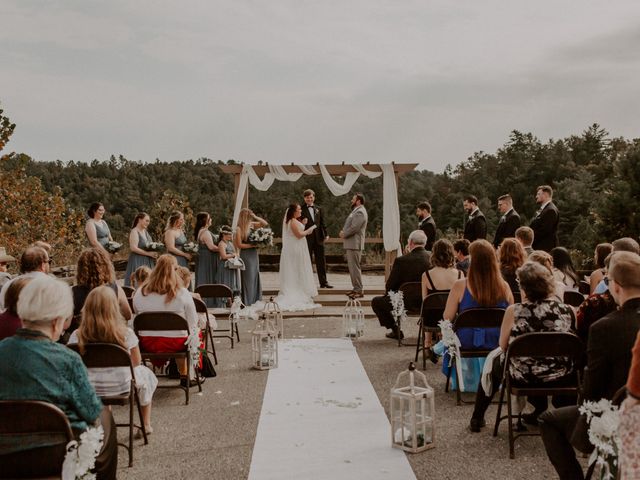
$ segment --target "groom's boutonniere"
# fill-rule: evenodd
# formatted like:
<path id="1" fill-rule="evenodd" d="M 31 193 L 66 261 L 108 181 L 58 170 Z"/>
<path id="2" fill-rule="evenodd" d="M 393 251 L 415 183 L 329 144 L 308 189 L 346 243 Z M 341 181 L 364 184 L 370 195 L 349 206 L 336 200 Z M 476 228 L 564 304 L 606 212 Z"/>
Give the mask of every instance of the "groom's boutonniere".
<path id="1" fill-rule="evenodd" d="M 319 208 L 314 206 L 314 212 L 316 215 L 319 214 L 320 211 Z"/>

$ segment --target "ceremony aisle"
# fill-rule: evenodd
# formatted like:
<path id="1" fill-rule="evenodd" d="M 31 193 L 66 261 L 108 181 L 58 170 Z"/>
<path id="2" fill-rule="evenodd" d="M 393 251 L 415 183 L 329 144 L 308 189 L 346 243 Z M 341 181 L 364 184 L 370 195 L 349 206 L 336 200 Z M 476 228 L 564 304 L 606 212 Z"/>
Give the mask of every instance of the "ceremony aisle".
<path id="1" fill-rule="evenodd" d="M 291 479 L 295 478 L 344 480 L 357 478 L 402 480 L 416 478 L 404 453 L 390 447 L 390 431 L 389 422 L 351 341 L 340 339 L 296 339 L 279 342 L 279 367 L 269 372 L 249 475 L 250 480 Z"/>

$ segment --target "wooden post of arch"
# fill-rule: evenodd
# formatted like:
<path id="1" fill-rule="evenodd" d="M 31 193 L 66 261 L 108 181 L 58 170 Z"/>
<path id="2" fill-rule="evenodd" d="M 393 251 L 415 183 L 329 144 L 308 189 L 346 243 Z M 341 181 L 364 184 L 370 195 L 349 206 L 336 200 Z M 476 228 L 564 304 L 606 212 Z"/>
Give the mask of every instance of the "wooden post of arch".
<path id="1" fill-rule="evenodd" d="M 219 166 L 224 173 L 234 174 L 234 205 L 237 198 L 239 184 L 243 166 L 242 164 L 228 164 Z M 350 165 L 344 163 L 340 164 L 324 164 L 330 175 L 343 176 L 349 172 L 356 172 L 357 170 Z M 418 164 L 400 164 L 393 162 L 396 185 L 399 189 L 399 177 L 403 174 L 414 170 Z M 385 251 L 385 280 L 388 278 L 394 261 L 397 255 L 397 251 L 389 252 Z M 297 173 L 302 172 L 298 165 L 293 163 L 289 165 L 282 165 L 287 173 Z M 254 170 L 260 177 L 269 171 L 268 164 L 263 165 L 255 165 Z M 242 208 L 248 208 L 249 204 L 248 193 L 249 187 L 248 185 L 242 202 Z M 374 171 L 380 171 L 382 170 L 379 164 L 367 164 L 363 165 L 369 170 Z"/>

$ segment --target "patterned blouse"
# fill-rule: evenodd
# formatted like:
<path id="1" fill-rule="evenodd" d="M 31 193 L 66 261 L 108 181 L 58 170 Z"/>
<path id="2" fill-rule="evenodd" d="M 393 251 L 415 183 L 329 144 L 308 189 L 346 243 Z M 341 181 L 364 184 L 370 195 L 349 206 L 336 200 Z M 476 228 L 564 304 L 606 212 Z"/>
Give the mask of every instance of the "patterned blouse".
<path id="1" fill-rule="evenodd" d="M 553 300 L 546 299 L 538 302 L 514 304 L 514 323 L 509 342 L 522 334 L 537 332 L 567 332 L 571 331 L 573 312 L 570 306 Z M 542 358 L 520 357 L 511 360 L 509 368 L 512 378 L 527 383 L 547 382 L 559 379 L 573 371 L 573 366 L 568 358 L 563 359 L 554 357 Z"/>

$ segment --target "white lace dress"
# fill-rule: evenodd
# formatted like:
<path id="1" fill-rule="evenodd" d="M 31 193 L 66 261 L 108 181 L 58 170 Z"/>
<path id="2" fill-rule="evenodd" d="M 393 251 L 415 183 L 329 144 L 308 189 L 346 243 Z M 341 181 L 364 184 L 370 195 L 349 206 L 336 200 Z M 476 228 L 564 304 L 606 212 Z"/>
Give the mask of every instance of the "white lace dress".
<path id="1" fill-rule="evenodd" d="M 282 244 L 279 273 L 279 293 L 275 300 L 282 311 L 299 311 L 322 307 L 312 299 L 318 295 L 309 252 L 306 237 L 298 238 L 291 229 L 296 228 L 301 233 L 305 228 L 298 220 L 292 219 L 287 223 L 283 223 Z"/>

